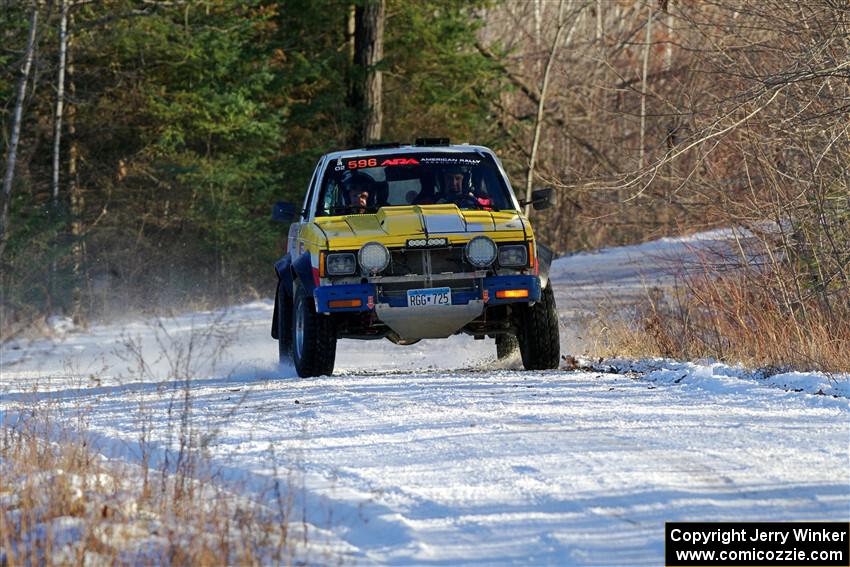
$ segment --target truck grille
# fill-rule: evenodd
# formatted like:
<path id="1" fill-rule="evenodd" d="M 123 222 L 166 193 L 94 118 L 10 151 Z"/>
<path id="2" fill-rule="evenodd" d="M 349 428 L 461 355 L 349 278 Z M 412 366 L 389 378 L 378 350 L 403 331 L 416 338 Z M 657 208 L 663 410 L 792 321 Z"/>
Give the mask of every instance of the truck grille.
<path id="1" fill-rule="evenodd" d="M 384 283 L 380 284 L 380 291 L 382 295 L 393 297 L 406 297 L 407 291 L 413 289 L 419 289 L 426 287 L 422 280 L 411 282 L 400 282 Z M 474 291 L 476 288 L 476 279 L 460 279 L 447 282 L 434 282 L 432 287 L 450 287 L 452 292 L 467 291 Z"/>
<path id="2" fill-rule="evenodd" d="M 475 272 L 474 268 L 465 260 L 463 247 L 449 247 L 445 248 L 418 250 L 410 249 L 401 249 L 391 250 L 391 262 L 384 274 L 388 276 L 425 275 L 448 273 L 460 273 Z"/>

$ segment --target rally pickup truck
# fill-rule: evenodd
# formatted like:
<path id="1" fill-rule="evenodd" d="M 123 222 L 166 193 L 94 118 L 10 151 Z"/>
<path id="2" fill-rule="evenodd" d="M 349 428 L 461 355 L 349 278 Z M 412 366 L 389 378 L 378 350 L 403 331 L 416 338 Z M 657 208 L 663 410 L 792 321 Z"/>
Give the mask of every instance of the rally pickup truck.
<path id="1" fill-rule="evenodd" d="M 555 369 L 559 362 L 559 328 L 554 296 L 547 276 L 553 253 L 535 239 L 530 222 L 521 211 L 527 203 L 516 198 L 501 163 L 489 148 L 471 145 L 450 145 L 446 139 L 429 139 L 410 145 L 386 144 L 326 154 L 317 163 L 302 206 L 280 202 L 274 205 L 272 219 L 290 223 L 286 253 L 275 265 L 277 286 L 271 334 L 278 341 L 280 363 L 293 365 L 301 377 L 333 374 L 337 339 L 387 339 L 401 346 L 466 332 L 478 339 L 495 338 L 497 357 L 506 359 L 518 349 L 525 369 Z M 551 207 L 552 189 L 534 190 L 530 204 L 536 209 Z"/>

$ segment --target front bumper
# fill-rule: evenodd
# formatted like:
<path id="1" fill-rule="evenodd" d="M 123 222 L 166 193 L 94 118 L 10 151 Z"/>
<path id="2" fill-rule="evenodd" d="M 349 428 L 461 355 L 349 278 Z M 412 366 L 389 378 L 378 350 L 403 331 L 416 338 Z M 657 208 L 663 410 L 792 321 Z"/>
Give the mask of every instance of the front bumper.
<path id="1" fill-rule="evenodd" d="M 517 303 L 526 303 L 540 301 L 541 287 L 539 276 L 533 275 L 496 275 L 475 278 L 471 289 L 467 286 L 463 289 L 454 289 L 451 279 L 432 278 L 429 284 L 426 280 L 412 278 L 405 284 L 410 289 L 420 289 L 438 287 L 452 287 L 452 305 L 447 307 L 476 305 L 489 306 Z M 379 318 L 381 312 L 388 313 L 386 309 L 400 308 L 409 309 L 406 294 L 385 293 L 383 283 L 379 281 L 370 283 L 352 284 L 344 284 L 320 286 L 315 289 L 314 296 L 317 312 L 324 313 L 365 312 L 374 310 L 380 305 Z M 497 292 L 505 290 L 527 290 L 528 296 L 520 298 L 497 298 Z M 358 299 L 360 305 L 347 307 L 331 307 L 331 302 L 350 301 L 357 303 Z M 415 312 L 421 316 L 426 316 L 430 313 L 438 317 L 441 311 L 433 311 L 429 308 L 417 308 Z"/>

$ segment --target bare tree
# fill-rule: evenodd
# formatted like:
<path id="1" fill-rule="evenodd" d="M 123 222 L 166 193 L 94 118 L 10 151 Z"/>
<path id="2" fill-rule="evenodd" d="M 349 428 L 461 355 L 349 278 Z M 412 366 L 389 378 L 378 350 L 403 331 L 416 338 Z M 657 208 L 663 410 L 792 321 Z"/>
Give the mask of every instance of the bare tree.
<path id="1" fill-rule="evenodd" d="M 556 59 L 559 48 L 562 42 L 564 33 L 568 31 L 567 41 L 576 27 L 583 5 L 573 13 L 571 18 L 567 19 L 564 13 L 566 4 L 566 0 L 560 0 L 558 11 L 558 17 L 556 33 L 548 53 L 546 65 L 539 92 L 530 156 L 528 162 L 525 197 L 526 202 L 530 203 L 536 162 L 544 116 L 546 102 L 553 65 Z M 525 215 L 530 214 L 531 207 L 528 203 L 525 208 Z"/>
<path id="2" fill-rule="evenodd" d="M 26 89 L 33 60 L 35 47 L 38 17 L 38 9 L 37 0 L 31 0 L 31 14 L 28 38 L 21 75 L 18 86 L 18 94 L 14 114 L 5 174 L 2 191 L 0 195 L 0 243 L 0 258 L 3 254 L 8 237 L 9 212 L 13 180 L 18 146 L 20 138 L 21 126 L 24 102 L 26 94 Z"/>

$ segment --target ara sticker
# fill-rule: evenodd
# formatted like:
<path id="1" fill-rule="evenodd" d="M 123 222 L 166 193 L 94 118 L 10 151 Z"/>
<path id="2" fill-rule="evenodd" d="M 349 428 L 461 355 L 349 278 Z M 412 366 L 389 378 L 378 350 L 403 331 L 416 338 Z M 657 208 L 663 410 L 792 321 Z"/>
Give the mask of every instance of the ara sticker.
<path id="1" fill-rule="evenodd" d="M 380 166 L 386 166 L 409 165 L 419 165 L 419 161 L 413 158 L 395 158 L 393 159 L 387 159 L 382 162 Z"/>

